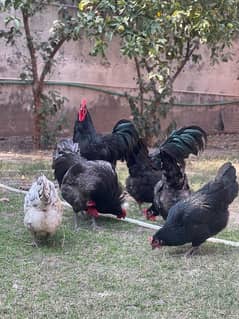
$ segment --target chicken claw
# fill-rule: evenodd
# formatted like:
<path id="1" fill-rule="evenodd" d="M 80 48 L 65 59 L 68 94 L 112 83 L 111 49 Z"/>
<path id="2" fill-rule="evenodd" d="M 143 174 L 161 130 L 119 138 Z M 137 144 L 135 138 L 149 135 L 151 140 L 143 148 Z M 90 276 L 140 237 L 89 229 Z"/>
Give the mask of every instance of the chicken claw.
<path id="1" fill-rule="evenodd" d="M 196 254 L 196 253 L 199 249 L 199 246 L 193 246 L 195 247 L 191 247 L 187 252 L 185 255 L 186 258 L 189 258 Z"/>

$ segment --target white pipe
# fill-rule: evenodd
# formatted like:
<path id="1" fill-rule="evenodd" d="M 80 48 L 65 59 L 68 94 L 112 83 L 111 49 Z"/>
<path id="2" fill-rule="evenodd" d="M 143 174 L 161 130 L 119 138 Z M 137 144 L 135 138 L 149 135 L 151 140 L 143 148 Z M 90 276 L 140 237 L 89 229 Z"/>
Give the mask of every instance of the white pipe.
<path id="1" fill-rule="evenodd" d="M 207 241 L 215 243 L 221 243 L 227 245 L 229 245 L 235 247 L 239 247 L 239 242 L 227 240 L 219 239 L 220 238 L 216 238 L 210 237 L 212 238 L 207 239 Z"/>
<path id="2" fill-rule="evenodd" d="M 3 188 L 4 188 L 10 191 L 18 193 L 26 194 L 27 192 L 26 191 L 17 189 L 6 185 L 0 183 L 0 187 Z"/>
<path id="3" fill-rule="evenodd" d="M 144 222 L 131 218 L 125 217 L 124 219 L 120 219 L 123 221 L 138 225 L 142 227 L 143 227 L 155 230 L 159 230 L 163 226 L 151 224 Z M 239 247 L 239 242 L 227 240 L 216 238 L 210 237 L 212 238 L 208 238 L 207 241 L 215 243 L 223 244 L 235 247 Z M 28 192 L 21 190 L 5 185 L 0 183 L 0 187 L 8 190 L 13 192 L 25 194 Z M 64 201 L 62 201 L 62 203 L 65 207 L 70 208 L 72 208 L 71 205 Z M 115 216 L 111 215 L 106 215 L 102 214 L 100 215 L 109 217 L 113 218 L 117 218 Z"/>
<path id="4" fill-rule="evenodd" d="M 138 225 L 142 227 L 148 228 L 150 229 L 157 230 L 161 228 L 162 227 L 161 225 L 157 225 L 148 223 L 141 221 L 131 218 L 125 217 L 124 219 L 120 219 L 123 221 Z"/>

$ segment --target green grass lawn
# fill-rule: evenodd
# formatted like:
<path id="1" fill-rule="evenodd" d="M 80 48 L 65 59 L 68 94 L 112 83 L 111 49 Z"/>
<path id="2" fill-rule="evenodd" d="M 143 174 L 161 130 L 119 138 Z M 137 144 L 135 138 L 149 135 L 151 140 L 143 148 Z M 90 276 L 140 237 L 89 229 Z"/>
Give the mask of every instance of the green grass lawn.
<path id="1" fill-rule="evenodd" d="M 238 263 L 239 249 L 220 244 L 204 243 L 198 255 L 187 259 L 184 255 L 189 246 L 175 247 L 168 247 L 152 251 L 147 238 L 154 233 L 154 231 L 113 219 L 101 217 L 97 220 L 101 230 L 92 231 L 90 219 L 81 220 L 81 229 L 78 233 L 73 230 L 73 214 L 70 209 L 65 210 L 63 222 L 55 236 L 38 248 L 32 248 L 30 235 L 23 226 L 23 195 L 0 190 L 0 199 L 6 199 L 0 202 L 0 318 L 24 319 L 29 318 L 66 318 L 143 319 L 147 318 L 154 319 L 205 319 L 224 318 L 237 319 L 239 311 L 238 303 L 239 295 Z M 0 182 L 11 186 L 20 187 L 30 184 L 36 175 L 43 171 L 52 180 L 51 162 L 49 158 L 33 160 L 11 161 L 5 160 L 0 162 Z M 198 160 L 188 160 L 188 174 L 192 187 L 195 191 L 210 178 L 215 176 L 216 171 L 227 158 L 209 158 L 205 155 Z M 227 228 L 217 237 L 239 241 L 239 225 L 231 221 Z M 133 200 L 129 200 L 128 216 L 144 220 Z M 127 174 L 126 167 L 122 164 L 117 168 L 122 184 Z M 238 197 L 231 206 L 231 211 L 236 215 L 239 204 Z M 237 158 L 230 158 L 236 166 L 239 173 L 239 166 Z"/>

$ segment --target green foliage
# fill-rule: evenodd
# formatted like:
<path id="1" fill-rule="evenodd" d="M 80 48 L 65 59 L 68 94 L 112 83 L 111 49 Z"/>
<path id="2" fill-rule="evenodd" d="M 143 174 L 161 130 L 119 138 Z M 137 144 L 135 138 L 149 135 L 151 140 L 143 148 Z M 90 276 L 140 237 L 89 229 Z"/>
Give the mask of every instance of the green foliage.
<path id="1" fill-rule="evenodd" d="M 201 56 L 198 50 L 201 44 L 207 45 L 210 50 L 212 62 L 226 61 L 232 57 L 230 53 L 224 50 L 231 46 L 233 38 L 238 30 L 238 19 L 237 15 L 238 0 L 225 0 L 213 1 L 197 0 L 171 1 L 141 0 L 137 1 L 113 0 L 82 0 L 79 4 L 78 19 L 81 26 L 86 30 L 89 37 L 95 40 L 95 45 L 92 52 L 96 54 L 106 54 L 106 48 L 113 36 L 121 37 L 121 53 L 135 61 L 137 72 L 137 82 L 139 90 L 139 99 L 129 103 L 136 122 L 141 130 L 143 136 L 151 136 L 153 130 L 154 134 L 160 130 L 160 124 L 155 123 L 155 118 L 159 121 L 158 116 L 164 115 L 165 111 L 162 101 L 169 101 L 174 81 L 189 61 L 196 63 L 200 62 Z"/>
<path id="2" fill-rule="evenodd" d="M 27 79 L 32 81 L 33 104 L 32 109 L 34 116 L 34 139 L 35 147 L 45 146 L 51 144 L 54 140 L 57 131 L 62 130 L 63 120 L 62 116 L 57 118 L 57 114 L 63 105 L 65 98 L 59 96 L 59 94 L 51 93 L 47 95 L 43 95 L 44 81 L 46 77 L 52 70 L 56 62 L 55 58 L 56 54 L 64 42 L 71 40 L 69 39 L 77 40 L 80 36 L 81 30 L 73 11 L 61 1 L 58 8 L 58 19 L 52 22 L 52 26 L 50 30 L 50 36 L 46 39 L 41 39 L 37 34 L 32 31 L 31 18 L 43 12 L 50 3 L 56 3 L 52 0 L 31 1 L 29 0 L 16 0 L 6 1 L 0 0 L 0 10 L 5 13 L 5 29 L 0 31 L 0 38 L 5 38 L 6 42 L 13 45 L 17 36 L 24 36 L 26 45 L 28 49 L 29 56 L 24 56 L 25 63 L 19 77 L 23 80 Z M 49 123 L 49 117 L 56 120 L 53 128 Z"/>
<path id="3" fill-rule="evenodd" d="M 63 111 L 64 103 L 67 99 L 66 97 L 62 97 L 58 91 L 49 91 L 48 94 L 42 94 L 41 98 L 42 102 L 42 106 L 39 112 L 39 115 L 41 119 L 41 145 L 45 148 L 51 147 L 56 143 L 56 139 L 58 135 L 67 124 L 67 120 L 66 111 Z"/>

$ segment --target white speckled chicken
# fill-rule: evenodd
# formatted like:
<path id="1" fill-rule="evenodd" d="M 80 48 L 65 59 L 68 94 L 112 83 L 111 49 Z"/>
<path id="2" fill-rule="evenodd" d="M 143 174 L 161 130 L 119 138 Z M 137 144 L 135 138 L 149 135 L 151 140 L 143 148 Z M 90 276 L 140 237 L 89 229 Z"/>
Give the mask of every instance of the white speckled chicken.
<path id="1" fill-rule="evenodd" d="M 24 224 L 31 233 L 33 237 L 33 245 L 38 247 L 37 242 L 38 236 L 43 236 L 47 237 L 54 234 L 61 223 L 62 219 L 63 209 L 60 199 L 55 188 L 54 184 L 50 181 L 43 175 L 40 175 L 37 179 L 32 185 L 25 197 L 24 206 Z"/>

